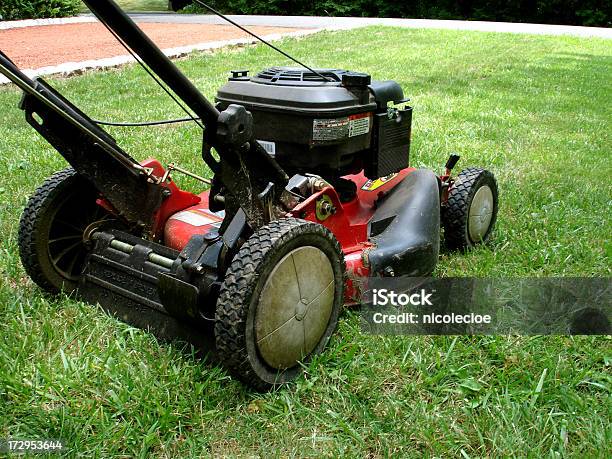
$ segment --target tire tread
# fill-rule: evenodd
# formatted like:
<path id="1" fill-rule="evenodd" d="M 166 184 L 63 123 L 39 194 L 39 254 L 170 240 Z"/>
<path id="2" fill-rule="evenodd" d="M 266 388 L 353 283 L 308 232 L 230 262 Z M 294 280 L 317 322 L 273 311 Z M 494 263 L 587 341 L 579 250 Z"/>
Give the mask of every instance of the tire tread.
<path id="1" fill-rule="evenodd" d="M 261 391 L 268 390 L 275 385 L 263 381 L 255 372 L 248 363 L 247 343 L 245 337 L 249 304 L 248 303 L 257 282 L 260 267 L 265 263 L 267 255 L 274 246 L 280 245 L 289 238 L 301 233 L 317 232 L 333 242 L 337 253 L 342 254 L 340 246 L 331 232 L 321 225 L 293 218 L 284 218 L 273 221 L 256 231 L 241 247 L 227 271 L 220 293 L 215 316 L 215 336 L 218 355 L 224 366 L 231 374 L 250 386 Z M 343 257 L 339 257 L 342 261 L 342 271 L 343 277 L 345 271 Z"/>
<path id="2" fill-rule="evenodd" d="M 497 197 L 497 184 L 492 172 L 479 168 L 467 168 L 459 173 L 449 193 L 448 199 L 443 215 L 444 237 L 446 245 L 452 249 L 465 249 L 471 246 L 467 232 L 467 224 L 469 209 L 469 204 L 473 194 L 474 187 L 479 181 L 484 179 L 491 180 L 495 188 L 494 192 Z M 495 223 L 495 215 L 491 225 L 491 229 Z"/>
<path id="3" fill-rule="evenodd" d="M 55 294 L 59 292 L 59 288 L 50 282 L 40 265 L 37 244 L 38 227 L 42 224 L 41 216 L 45 209 L 54 198 L 80 177 L 72 167 L 68 167 L 53 174 L 39 187 L 35 191 L 28 201 L 20 219 L 18 233 L 18 243 L 20 259 L 27 274 L 37 285 L 48 293 Z"/>

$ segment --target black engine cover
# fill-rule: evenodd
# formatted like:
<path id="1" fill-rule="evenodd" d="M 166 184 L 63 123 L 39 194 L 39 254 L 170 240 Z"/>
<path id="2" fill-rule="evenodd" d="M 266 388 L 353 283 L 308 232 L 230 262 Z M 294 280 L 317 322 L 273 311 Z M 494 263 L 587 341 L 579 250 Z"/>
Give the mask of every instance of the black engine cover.
<path id="1" fill-rule="evenodd" d="M 253 116 L 255 136 L 266 149 L 290 175 L 297 173 L 312 173 L 327 177 L 356 173 L 365 168 L 368 174 L 380 172 L 377 139 L 381 137 L 376 114 L 387 113 L 387 101 L 398 102 L 403 96 L 401 89 L 395 82 L 371 82 L 369 75 L 341 70 L 317 70 L 318 74 L 300 68 L 274 67 L 263 71 L 253 78 L 246 76 L 246 72 L 235 72 L 226 84 L 218 90 L 216 100 L 221 111 L 231 104 L 243 105 Z M 406 149 L 402 168 L 408 166 L 409 122 L 405 136 Z"/>

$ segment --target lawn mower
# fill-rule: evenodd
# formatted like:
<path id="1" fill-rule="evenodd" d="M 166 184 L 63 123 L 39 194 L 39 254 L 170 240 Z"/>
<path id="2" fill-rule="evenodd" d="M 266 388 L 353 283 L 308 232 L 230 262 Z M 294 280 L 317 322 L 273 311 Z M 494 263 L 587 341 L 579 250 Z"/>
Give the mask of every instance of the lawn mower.
<path id="1" fill-rule="evenodd" d="M 460 156 L 451 155 L 441 176 L 430 170 L 408 167 L 412 113 L 401 87 L 395 81 L 374 81 L 369 74 L 344 70 L 303 67 L 271 67 L 251 76 L 244 70 L 232 71 L 227 83 L 218 90 L 214 106 L 112 0 L 84 2 L 202 129 L 202 159 L 214 173 L 211 181 L 172 163 L 165 167 L 154 158 L 139 162 L 122 149 L 110 134 L 42 79 L 30 79 L 4 54 L 0 52 L 0 71 L 24 92 L 20 104 L 27 122 L 64 157 L 71 166 L 51 176 L 31 197 L 21 217 L 18 242 L 23 267 L 34 282 L 47 292 L 73 292 L 87 301 L 114 306 L 146 321 L 152 311 L 161 323 L 202 333 L 211 328 L 217 357 L 232 375 L 262 391 L 295 379 L 312 357 L 322 352 L 335 329 L 343 304 L 358 304 L 370 277 L 431 275 L 438 259 L 442 227 L 446 245 L 462 250 L 487 240 L 496 221 L 498 190 L 493 174 L 483 169 L 469 168 L 453 177 L 451 173 Z M 172 177 L 183 172 L 205 183 L 207 190 L 197 195 L 179 188 Z"/>

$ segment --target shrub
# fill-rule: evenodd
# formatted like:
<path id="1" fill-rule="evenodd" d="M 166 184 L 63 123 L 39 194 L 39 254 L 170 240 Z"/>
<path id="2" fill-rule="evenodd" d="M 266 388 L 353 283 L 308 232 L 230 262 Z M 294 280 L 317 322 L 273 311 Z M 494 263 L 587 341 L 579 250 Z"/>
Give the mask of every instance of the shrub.
<path id="1" fill-rule="evenodd" d="M 344 16 L 455 19 L 580 25 L 609 27 L 612 23 L 612 1 L 608 0 L 421 0 L 407 1 L 385 0 L 207 0 L 209 4 L 224 13 L 243 14 L 298 15 Z M 188 13 L 208 13 L 205 9 L 193 3 L 182 11 Z"/>
<path id="2" fill-rule="evenodd" d="M 80 4 L 80 0 L 1 0 L 0 5 L 0 20 L 7 20 L 26 19 L 35 18 L 50 18 L 72 16 L 79 12 Z"/>

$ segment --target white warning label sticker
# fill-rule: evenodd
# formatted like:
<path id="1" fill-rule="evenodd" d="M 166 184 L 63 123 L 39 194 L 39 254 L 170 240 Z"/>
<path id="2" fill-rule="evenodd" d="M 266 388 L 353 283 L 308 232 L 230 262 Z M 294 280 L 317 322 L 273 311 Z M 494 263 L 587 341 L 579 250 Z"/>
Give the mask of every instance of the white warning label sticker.
<path id="1" fill-rule="evenodd" d="M 370 112 L 351 115 L 347 117 L 328 119 L 314 119 L 313 124 L 313 140 L 334 140 L 352 137 L 367 134 L 370 130 Z"/>
<path id="2" fill-rule="evenodd" d="M 370 118 L 369 113 L 363 113 L 349 116 L 349 131 L 348 136 L 351 137 L 366 134 L 370 131 Z"/>
<path id="3" fill-rule="evenodd" d="M 342 117 L 344 118 L 324 119 L 313 119 L 313 140 L 335 140 L 348 137 L 349 127 L 349 117 Z"/>
<path id="4" fill-rule="evenodd" d="M 170 220 L 175 220 L 183 222 L 188 224 L 192 226 L 203 226 L 218 222 L 219 218 L 211 215 L 207 215 L 196 210 L 189 210 L 185 211 L 179 212 L 170 217 Z"/>

